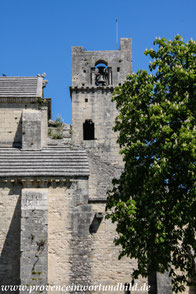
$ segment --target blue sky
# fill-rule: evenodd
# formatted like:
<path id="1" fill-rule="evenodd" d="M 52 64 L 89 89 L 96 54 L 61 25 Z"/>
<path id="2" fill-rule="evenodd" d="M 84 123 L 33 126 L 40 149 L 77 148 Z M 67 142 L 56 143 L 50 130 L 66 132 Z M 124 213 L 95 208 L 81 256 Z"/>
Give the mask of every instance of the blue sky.
<path id="1" fill-rule="evenodd" d="M 69 87 L 71 84 L 71 46 L 82 46 L 88 50 L 112 50 L 116 49 L 116 39 L 115 24 L 116 18 L 118 18 L 119 28 L 119 37 L 131 37 L 133 41 L 133 71 L 135 72 L 140 69 L 146 69 L 149 61 L 144 54 L 145 48 L 151 49 L 155 37 L 165 37 L 171 40 L 177 33 L 183 36 L 184 40 L 187 41 L 192 37 L 196 41 L 196 20 L 195 16 L 196 6 L 196 0 L 148 0 L 98 0 L 96 1 L 87 0 L 0 0 L 0 40 L 1 44 L 0 49 L 0 75 L 4 73 L 8 76 L 34 76 L 46 72 L 48 81 L 44 96 L 53 98 L 52 110 L 54 120 L 57 114 L 61 114 L 65 122 L 71 123 L 71 102 L 69 92 Z"/>

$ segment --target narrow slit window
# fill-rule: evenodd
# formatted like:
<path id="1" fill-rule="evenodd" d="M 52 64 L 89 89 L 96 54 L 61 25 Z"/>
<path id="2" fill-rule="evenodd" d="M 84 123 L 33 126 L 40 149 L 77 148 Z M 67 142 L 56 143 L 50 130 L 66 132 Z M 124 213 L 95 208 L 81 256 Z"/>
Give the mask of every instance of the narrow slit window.
<path id="1" fill-rule="evenodd" d="M 117 72 L 120 72 L 120 67 L 117 67 Z"/>
<path id="2" fill-rule="evenodd" d="M 85 123 L 83 123 L 83 140 L 94 140 L 94 124 L 92 120 L 85 120 Z"/>

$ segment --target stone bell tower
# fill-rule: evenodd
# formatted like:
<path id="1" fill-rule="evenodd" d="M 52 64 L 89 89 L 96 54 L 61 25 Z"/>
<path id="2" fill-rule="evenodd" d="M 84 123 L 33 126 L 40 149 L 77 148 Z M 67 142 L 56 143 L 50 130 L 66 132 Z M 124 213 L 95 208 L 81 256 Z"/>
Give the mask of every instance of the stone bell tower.
<path id="1" fill-rule="evenodd" d="M 119 151 L 118 146 L 116 143 L 116 134 L 111 130 L 114 124 L 114 120 L 117 114 L 115 103 L 111 102 L 112 94 L 115 87 L 122 84 L 127 75 L 131 73 L 132 69 L 132 44 L 131 39 L 125 38 L 120 39 L 120 50 L 108 51 L 87 51 L 80 47 L 72 47 L 72 87 L 70 88 L 72 100 L 73 145 L 82 145 L 87 149 L 93 150 L 100 156 L 105 158 L 113 164 L 119 164 Z"/>
<path id="2" fill-rule="evenodd" d="M 72 84 L 70 90 L 72 101 L 72 126 L 73 132 L 72 139 L 73 145 L 78 145 L 83 147 L 87 152 L 90 170 L 89 183 L 89 196 L 88 203 L 92 204 L 92 209 L 95 213 L 95 215 L 104 216 L 105 206 L 107 195 L 107 190 L 111 188 L 112 179 L 119 176 L 122 170 L 123 164 L 122 157 L 119 153 L 119 147 L 116 141 L 118 136 L 113 130 L 114 122 L 118 112 L 117 112 L 115 103 L 111 101 L 113 92 L 116 86 L 120 86 L 132 71 L 132 39 L 123 37 L 120 41 L 120 50 L 108 51 L 87 51 L 80 47 L 72 47 Z M 107 270 L 112 266 L 113 278 L 118 280 L 120 278 L 113 271 L 114 268 L 121 268 L 122 264 L 116 263 L 116 257 L 118 253 L 115 248 L 110 247 L 115 237 L 115 228 L 110 226 L 103 216 L 103 221 L 98 231 L 92 239 L 92 249 L 97 246 L 101 247 L 100 243 L 103 237 L 103 243 L 104 251 L 99 251 L 104 255 L 108 248 L 112 248 L 114 256 L 106 266 Z M 150 282 L 151 288 L 156 287 L 158 293 L 171 293 L 171 286 L 167 274 L 163 275 L 157 274 L 156 278 Z M 105 260 L 104 257 L 102 261 L 96 263 L 95 268 L 97 279 L 101 281 L 103 273 L 97 274 L 97 268 L 101 268 Z M 130 273 L 131 266 L 125 261 L 122 267 Z M 129 261 L 133 264 L 133 260 Z M 106 271 L 105 276 L 108 276 Z M 101 222 L 101 216 L 99 221 Z"/>
<path id="3" fill-rule="evenodd" d="M 72 47 L 72 84 L 70 90 L 72 101 L 72 124 L 73 132 L 72 139 L 73 145 L 82 145 L 87 151 L 89 159 L 90 171 L 89 186 L 90 198 L 97 199 L 106 199 L 106 190 L 110 187 L 111 179 L 117 175 L 120 167 L 122 167 L 122 158 L 119 154 L 119 147 L 116 142 L 117 138 L 117 134 L 113 132 L 114 121 L 117 115 L 115 103 L 111 101 L 113 92 L 116 86 L 121 85 L 132 70 L 132 40 L 128 38 L 120 39 L 120 50 L 104 51 L 87 51 L 80 47 Z"/>

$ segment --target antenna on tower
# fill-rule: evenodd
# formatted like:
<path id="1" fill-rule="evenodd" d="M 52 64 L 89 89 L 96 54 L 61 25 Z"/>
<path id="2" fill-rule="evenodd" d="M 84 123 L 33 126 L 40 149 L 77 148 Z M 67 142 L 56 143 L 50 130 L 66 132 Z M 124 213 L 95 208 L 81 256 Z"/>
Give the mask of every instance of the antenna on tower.
<path id="1" fill-rule="evenodd" d="M 119 49 L 118 40 L 118 18 L 116 18 L 116 49 L 118 50 Z"/>

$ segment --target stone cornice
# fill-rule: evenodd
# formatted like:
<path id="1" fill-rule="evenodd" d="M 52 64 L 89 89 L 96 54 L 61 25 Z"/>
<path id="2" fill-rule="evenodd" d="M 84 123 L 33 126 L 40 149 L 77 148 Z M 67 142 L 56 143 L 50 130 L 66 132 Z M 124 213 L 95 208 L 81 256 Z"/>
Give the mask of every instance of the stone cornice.
<path id="1" fill-rule="evenodd" d="M 39 98 L 37 97 L 0 97 L 0 104 L 22 104 L 29 103 L 27 104 L 32 103 L 37 103 L 39 102 Z M 41 100 L 41 97 L 40 98 Z"/>
<path id="2" fill-rule="evenodd" d="M 96 91 L 96 92 L 98 91 L 102 91 L 102 93 L 104 92 L 108 93 L 106 92 L 111 92 L 112 94 L 113 90 L 114 92 L 115 86 L 70 86 L 70 94 L 72 95 L 73 92 L 77 93 L 81 92 L 82 93 L 92 93 Z"/>

